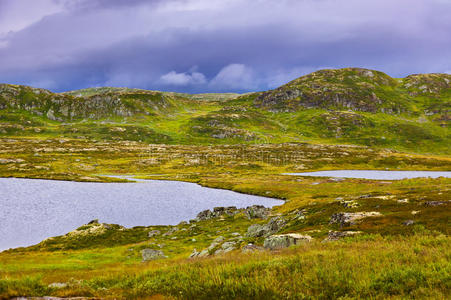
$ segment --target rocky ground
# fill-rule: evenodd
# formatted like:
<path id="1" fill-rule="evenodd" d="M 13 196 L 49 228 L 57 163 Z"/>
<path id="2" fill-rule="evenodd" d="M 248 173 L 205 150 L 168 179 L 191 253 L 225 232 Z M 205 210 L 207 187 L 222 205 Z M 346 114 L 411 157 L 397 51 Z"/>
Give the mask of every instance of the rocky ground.
<path id="1" fill-rule="evenodd" d="M 244 95 L 226 94 L 192 95 L 128 89 L 100 88 L 57 94 L 45 90 L 13 85 L 0 85 L 0 176 L 100 182 L 127 181 L 103 175 L 128 175 L 151 179 L 190 181 L 205 186 L 286 200 L 283 205 L 269 209 L 259 206 L 243 208 L 220 207 L 200 212 L 195 219 L 172 226 L 140 226 L 128 228 L 95 220 L 62 236 L 52 237 L 30 247 L 9 250 L 0 253 L 0 298 L 53 296 L 58 297 L 157 299 L 347 299 L 351 298 L 392 299 L 445 299 L 450 293 L 451 178 L 425 178 L 394 181 L 384 180 L 317 178 L 283 175 L 291 172 L 343 169 L 406 170 L 451 170 L 449 124 L 450 74 L 422 74 L 396 79 L 374 70 L 349 69 L 325 70 L 306 75 L 272 91 Z"/>

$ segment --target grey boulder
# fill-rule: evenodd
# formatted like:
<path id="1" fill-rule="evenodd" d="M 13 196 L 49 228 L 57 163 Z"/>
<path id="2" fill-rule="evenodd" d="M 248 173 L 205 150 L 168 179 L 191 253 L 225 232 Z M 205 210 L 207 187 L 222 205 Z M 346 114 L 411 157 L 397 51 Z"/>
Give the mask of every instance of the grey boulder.
<path id="1" fill-rule="evenodd" d="M 293 233 L 291 234 L 273 235 L 266 238 L 264 242 L 264 248 L 272 250 L 280 249 L 289 247 L 294 245 L 298 245 L 305 242 L 310 242 L 312 239 L 312 237 L 307 235 L 295 234 Z"/>
<path id="2" fill-rule="evenodd" d="M 159 250 L 147 249 L 143 249 L 141 252 L 143 260 L 143 262 L 153 260 L 164 258 L 166 258 L 168 257 L 164 255 L 163 251 Z"/>

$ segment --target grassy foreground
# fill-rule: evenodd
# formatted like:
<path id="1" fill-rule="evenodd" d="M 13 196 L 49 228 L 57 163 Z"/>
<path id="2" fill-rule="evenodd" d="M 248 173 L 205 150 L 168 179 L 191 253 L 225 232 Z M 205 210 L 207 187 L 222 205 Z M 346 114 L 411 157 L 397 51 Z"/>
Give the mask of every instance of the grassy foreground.
<path id="1" fill-rule="evenodd" d="M 256 254 L 231 254 L 219 257 L 197 260 L 177 260 L 166 262 L 155 262 L 133 267 L 125 268 L 91 278 L 70 281 L 67 287 L 58 289 L 49 287 L 42 277 L 24 277 L 17 279 L 4 278 L 0 282 L 0 292 L 5 298 L 22 295 L 46 295 L 67 296 L 144 298 L 153 295 L 164 296 L 168 298 L 214 299 L 302 299 L 317 298 L 322 299 L 373 298 L 377 299 L 396 298 L 412 298 L 447 299 L 451 290 L 451 250 L 449 246 L 451 241 L 448 236 L 422 232 L 408 237 L 399 236 L 383 237 L 378 235 L 364 236 L 333 243 L 323 243 L 315 242 L 275 253 L 264 252 Z"/>

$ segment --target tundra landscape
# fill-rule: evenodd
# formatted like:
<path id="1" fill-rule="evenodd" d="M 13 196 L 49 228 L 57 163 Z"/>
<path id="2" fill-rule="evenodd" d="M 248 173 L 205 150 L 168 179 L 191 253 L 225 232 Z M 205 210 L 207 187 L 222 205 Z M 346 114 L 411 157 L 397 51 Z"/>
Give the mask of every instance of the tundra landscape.
<path id="1" fill-rule="evenodd" d="M 142 299 L 451 299 L 451 0 L 279 0 L 131 0 L 0 0 L 0 299 L 29 300 Z"/>
<path id="2" fill-rule="evenodd" d="M 396 180 L 382 180 L 295 176 L 286 173 L 326 170 L 411 170 L 446 171 L 451 170 L 449 122 L 451 76 L 444 74 L 413 75 L 402 79 L 394 79 L 378 71 L 349 68 L 336 70 L 322 70 L 297 79 L 272 91 L 239 95 L 221 94 L 193 95 L 113 88 L 91 89 L 59 94 L 24 86 L 2 85 L 0 99 L 2 107 L 0 173 L 3 177 L 32 178 L 89 182 L 127 182 L 127 178 L 107 177 L 103 175 L 122 175 L 148 179 L 187 181 L 205 186 L 285 200 L 283 204 L 270 209 L 257 205 L 241 208 L 224 206 L 200 212 L 196 217 L 173 226 L 151 226 L 153 221 L 130 228 L 94 220 L 64 235 L 49 237 L 36 245 L 8 250 L 0 254 L 1 293 L 4 297 L 23 296 L 145 297 L 150 296 L 193 298 L 211 298 L 218 294 L 223 298 L 382 297 L 445 297 L 449 292 L 450 179 L 445 177 Z"/>

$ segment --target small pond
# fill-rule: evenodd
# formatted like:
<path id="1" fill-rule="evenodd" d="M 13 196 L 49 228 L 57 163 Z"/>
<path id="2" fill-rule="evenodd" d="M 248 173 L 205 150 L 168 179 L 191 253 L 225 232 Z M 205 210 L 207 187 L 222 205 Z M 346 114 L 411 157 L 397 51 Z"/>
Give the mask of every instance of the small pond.
<path id="1" fill-rule="evenodd" d="M 311 176 L 320 177 L 328 177 L 351 178 L 369 179 L 376 180 L 396 180 L 416 178 L 426 177 L 435 178 L 442 177 L 446 177 L 451 178 L 451 172 L 447 171 L 390 171 L 368 170 L 333 170 L 329 171 L 308 172 L 300 173 L 286 173 L 285 175 Z"/>
<path id="2" fill-rule="evenodd" d="M 130 183 L 93 183 L 62 181 L 8 178 L 0 178 L 0 251 L 10 248 L 35 244 L 49 237 L 65 234 L 94 219 L 99 219 L 100 222 L 118 224 L 128 227 L 156 225 L 174 225 L 195 218 L 198 212 L 218 206 L 236 206 L 240 208 L 256 204 L 270 207 L 283 204 L 281 200 L 242 194 L 225 190 L 207 188 L 191 183 L 172 181 L 144 180 Z"/>

